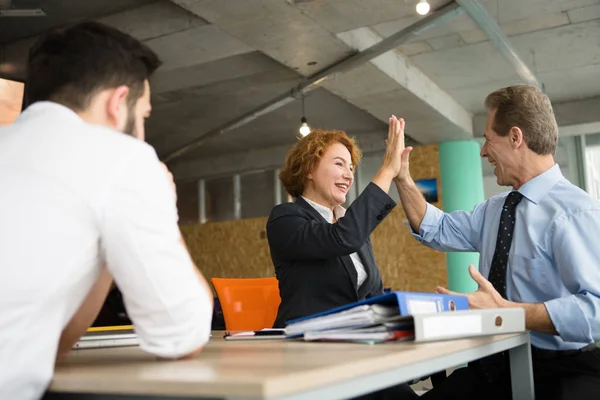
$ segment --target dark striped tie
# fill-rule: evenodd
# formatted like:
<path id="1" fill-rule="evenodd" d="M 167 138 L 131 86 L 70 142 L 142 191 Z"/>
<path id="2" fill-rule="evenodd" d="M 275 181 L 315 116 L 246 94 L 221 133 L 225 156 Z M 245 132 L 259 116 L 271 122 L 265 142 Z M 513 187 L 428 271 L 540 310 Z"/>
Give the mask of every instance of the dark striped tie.
<path id="1" fill-rule="evenodd" d="M 523 195 L 516 191 L 512 191 L 506 198 L 501 215 L 494 255 L 492 261 L 488 279 L 501 296 L 506 299 L 506 281 L 508 257 L 513 239 L 513 235 L 516 218 L 516 207 L 522 199 Z M 477 367 L 488 382 L 495 380 L 507 367 L 507 362 L 508 352 L 502 352 L 479 360 L 470 364 Z"/>

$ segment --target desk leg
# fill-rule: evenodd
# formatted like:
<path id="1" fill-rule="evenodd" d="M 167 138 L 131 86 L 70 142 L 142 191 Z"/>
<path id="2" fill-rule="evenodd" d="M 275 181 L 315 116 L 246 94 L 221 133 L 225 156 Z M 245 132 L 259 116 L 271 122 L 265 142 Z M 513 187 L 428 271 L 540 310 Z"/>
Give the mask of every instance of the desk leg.
<path id="1" fill-rule="evenodd" d="M 531 400 L 535 399 L 535 395 L 531 353 L 531 346 L 529 340 L 526 343 L 509 350 L 510 368 L 513 400 Z"/>

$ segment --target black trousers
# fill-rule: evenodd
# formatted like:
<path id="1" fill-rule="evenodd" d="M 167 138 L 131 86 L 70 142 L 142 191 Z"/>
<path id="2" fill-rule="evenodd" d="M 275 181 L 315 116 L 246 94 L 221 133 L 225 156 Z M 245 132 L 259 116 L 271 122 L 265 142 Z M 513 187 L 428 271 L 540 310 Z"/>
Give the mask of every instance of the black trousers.
<path id="1" fill-rule="evenodd" d="M 536 400 L 596 400 L 600 398 L 600 350 L 567 352 L 549 351 L 532 348 L 532 357 Z M 509 370 L 502 371 L 499 377 L 491 384 L 485 381 L 476 367 L 470 366 L 455 371 L 443 382 L 422 396 L 423 400 L 459 399 L 512 400 L 510 377 Z"/>

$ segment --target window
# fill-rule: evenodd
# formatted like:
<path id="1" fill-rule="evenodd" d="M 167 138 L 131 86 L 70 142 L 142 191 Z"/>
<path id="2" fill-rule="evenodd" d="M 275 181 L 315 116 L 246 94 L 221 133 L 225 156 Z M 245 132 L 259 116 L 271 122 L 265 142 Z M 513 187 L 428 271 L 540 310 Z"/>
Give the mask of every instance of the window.
<path id="1" fill-rule="evenodd" d="M 206 222 L 226 221 L 234 219 L 234 186 L 232 177 L 226 177 L 206 180 L 205 187 L 205 200 Z"/>
<path id="2" fill-rule="evenodd" d="M 585 180 L 586 184 L 585 187 L 587 192 L 593 197 L 598 200 L 600 200 L 600 134 L 585 135 L 585 149 L 584 153 L 585 161 Z"/>
<path id="3" fill-rule="evenodd" d="M 197 224 L 199 220 L 199 207 L 198 200 L 199 196 L 198 181 L 187 181 L 185 182 L 176 182 L 177 194 L 177 205 L 179 217 L 179 223 L 183 225 L 188 224 Z"/>
<path id="4" fill-rule="evenodd" d="M 586 187 L 589 194 L 596 199 L 600 201 L 600 146 L 593 146 L 591 147 L 587 147 L 585 151 L 586 163 Z"/>
<path id="5" fill-rule="evenodd" d="M 246 174 L 241 176 L 241 218 L 253 218 L 267 216 L 269 215 L 275 203 L 274 180 L 274 171 L 262 171 L 256 173 Z"/>

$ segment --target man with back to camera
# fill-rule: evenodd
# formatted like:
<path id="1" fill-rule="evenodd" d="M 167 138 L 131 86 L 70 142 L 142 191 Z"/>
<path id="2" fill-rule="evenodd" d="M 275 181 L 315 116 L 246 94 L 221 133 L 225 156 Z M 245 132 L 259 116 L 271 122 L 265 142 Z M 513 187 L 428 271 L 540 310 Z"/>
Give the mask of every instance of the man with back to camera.
<path id="1" fill-rule="evenodd" d="M 513 187 L 513 191 L 495 196 L 475 206 L 472 212 L 460 211 L 445 213 L 426 202 L 409 175 L 409 147 L 403 151 L 402 169 L 395 181 L 402 203 L 415 237 L 426 246 L 442 251 L 476 251 L 480 253 L 480 272 L 470 265 L 469 273 L 479 286 L 477 291 L 467 295 L 472 309 L 519 307 L 525 309 L 527 329 L 531 330 L 532 354 L 536 395 L 538 399 L 596 399 L 600 390 L 600 349 L 594 344 L 600 340 L 600 251 L 596 238 L 600 237 L 600 204 L 586 193 L 566 180 L 554 160 L 558 137 L 558 129 L 550 101 L 540 90 L 532 86 L 517 85 L 500 89 L 487 96 L 485 104 L 489 112 L 481 155 L 493 165 L 498 184 Z M 476 361 L 454 372 L 443 383 L 424 395 L 423 399 L 511 398 L 508 361 L 505 353 Z M 453 293 L 443 288 L 438 288 L 439 293 Z"/>
<path id="2" fill-rule="evenodd" d="M 161 63 L 155 53 L 135 39 L 112 28 L 94 22 L 88 22 L 52 32 L 39 39 L 29 52 L 25 99 L 31 104 L 12 125 L 0 128 L 0 286 L 0 399 L 39 399 L 51 380 L 56 356 L 66 354 L 94 320 L 114 279 L 122 291 L 128 314 L 135 326 L 142 349 L 163 358 L 187 358 L 199 351 L 209 340 L 212 314 L 212 295 L 207 283 L 190 258 L 179 231 L 174 186 L 168 170 L 159 161 L 153 148 L 144 142 L 144 120 L 151 112 L 149 78 Z"/>

